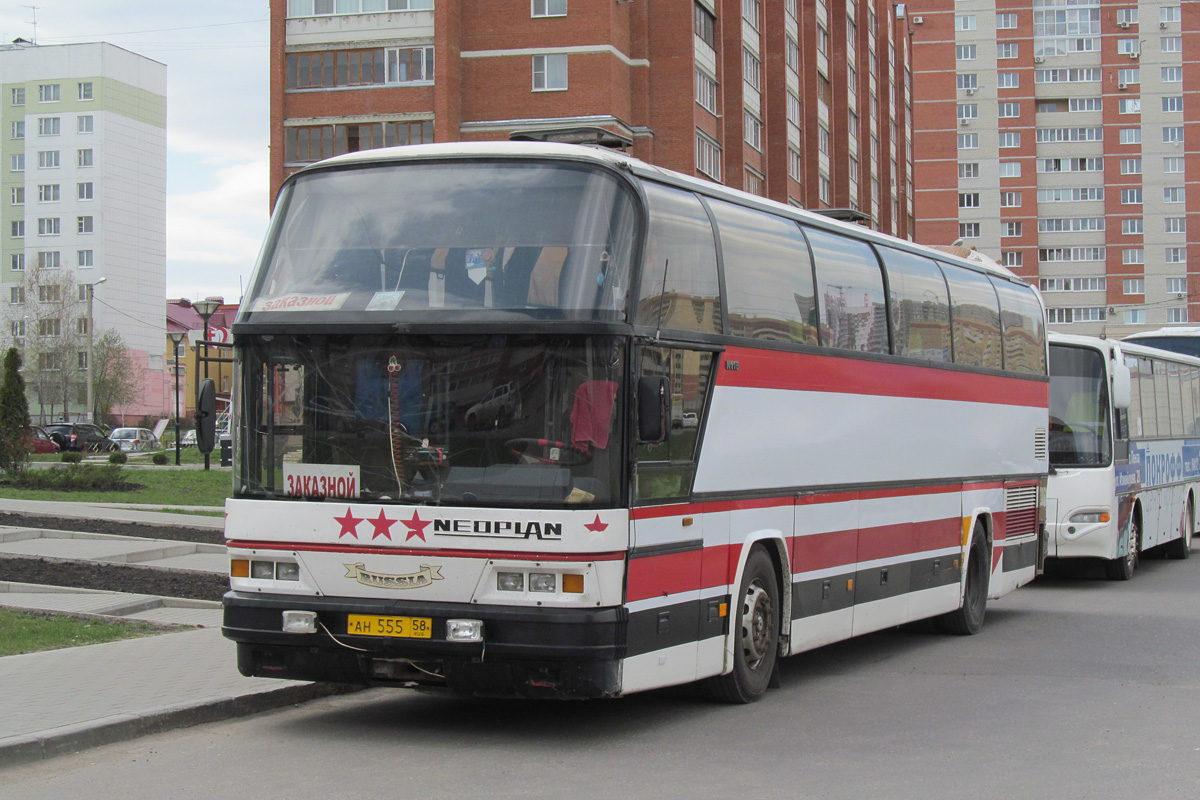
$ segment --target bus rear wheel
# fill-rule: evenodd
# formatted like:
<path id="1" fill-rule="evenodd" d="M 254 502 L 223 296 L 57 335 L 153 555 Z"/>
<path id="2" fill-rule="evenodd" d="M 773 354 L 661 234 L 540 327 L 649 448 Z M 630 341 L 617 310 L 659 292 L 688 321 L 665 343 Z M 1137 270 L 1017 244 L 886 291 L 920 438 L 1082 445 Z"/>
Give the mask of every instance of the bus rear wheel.
<path id="1" fill-rule="evenodd" d="M 1167 557 L 1175 559 L 1187 559 L 1190 554 L 1193 534 L 1195 527 L 1195 514 L 1192 497 L 1189 496 L 1181 522 L 1179 538 L 1172 541 L 1165 548 Z"/>
<path id="2" fill-rule="evenodd" d="M 1127 554 L 1123 557 L 1110 560 L 1105 563 L 1106 576 L 1110 580 L 1127 581 L 1132 578 L 1137 567 L 1141 542 L 1141 528 L 1139 519 L 1135 513 L 1130 522 L 1129 545 Z"/>
<path id="3" fill-rule="evenodd" d="M 772 561 L 763 549 L 756 547 L 749 555 L 744 571 L 739 594 L 735 599 L 736 611 L 734 634 L 734 668 L 729 674 L 713 677 L 708 680 L 707 687 L 712 697 L 723 702 L 745 704 L 758 699 L 767 689 L 778 659 L 780 620 L 780 592 L 778 579 Z"/>
<path id="4" fill-rule="evenodd" d="M 941 631 L 957 635 L 973 635 L 982 628 L 985 616 L 989 585 L 991 561 L 985 539 L 985 533 L 981 524 L 977 522 L 974 528 L 966 565 L 966 581 L 962 605 L 958 609 L 935 618 L 935 625 Z"/>

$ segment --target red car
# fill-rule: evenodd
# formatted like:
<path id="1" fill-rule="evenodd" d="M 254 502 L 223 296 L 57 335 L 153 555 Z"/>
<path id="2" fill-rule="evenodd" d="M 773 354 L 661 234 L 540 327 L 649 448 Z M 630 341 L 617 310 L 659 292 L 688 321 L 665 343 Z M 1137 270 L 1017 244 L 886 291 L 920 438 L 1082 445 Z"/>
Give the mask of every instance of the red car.
<path id="1" fill-rule="evenodd" d="M 31 426 L 29 433 L 26 439 L 26 445 L 32 453 L 38 454 L 53 453 L 58 453 L 60 449 L 59 445 L 51 439 L 47 433 L 41 428 L 36 426 Z"/>

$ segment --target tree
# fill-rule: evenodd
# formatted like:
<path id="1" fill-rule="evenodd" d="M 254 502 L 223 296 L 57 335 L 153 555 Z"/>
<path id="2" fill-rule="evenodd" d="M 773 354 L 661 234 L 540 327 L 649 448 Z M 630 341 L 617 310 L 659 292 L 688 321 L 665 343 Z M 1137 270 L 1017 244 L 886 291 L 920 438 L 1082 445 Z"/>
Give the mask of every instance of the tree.
<path id="1" fill-rule="evenodd" d="M 113 407 L 127 404 L 136 400 L 139 386 L 135 366 L 129 357 L 127 348 L 121 335 L 114 329 L 108 329 L 93 345 L 93 400 L 100 415 L 108 415 Z"/>
<path id="2" fill-rule="evenodd" d="M 28 403 L 25 393 L 24 381 L 20 374 L 21 358 L 16 348 L 10 347 L 5 356 L 2 381 L 0 381 L 0 468 L 11 474 L 18 472 L 22 469 L 28 456 L 28 449 L 26 439 L 30 425 Z"/>
<path id="3" fill-rule="evenodd" d="M 38 404 L 40 419 L 54 418 L 56 407 L 61 407 L 64 414 L 73 406 L 78 407 L 85 387 L 86 347 L 87 320 L 85 295 L 71 274 L 60 269 L 56 263 L 43 264 L 39 261 L 26 270 L 21 284 L 10 288 L 11 295 L 8 313 L 13 323 L 13 334 L 24 339 L 25 376 Z"/>

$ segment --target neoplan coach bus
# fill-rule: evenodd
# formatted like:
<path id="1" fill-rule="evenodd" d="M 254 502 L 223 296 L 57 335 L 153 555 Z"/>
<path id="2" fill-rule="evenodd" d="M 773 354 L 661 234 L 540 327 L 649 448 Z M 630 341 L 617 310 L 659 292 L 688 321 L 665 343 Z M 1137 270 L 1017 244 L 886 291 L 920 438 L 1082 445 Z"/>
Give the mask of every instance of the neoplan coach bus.
<path id="1" fill-rule="evenodd" d="M 1171 558 L 1188 558 L 1196 522 L 1196 506 L 1200 483 L 1200 359 L 1135 344 L 1087 337 L 1050 334 L 1050 474 L 1047 487 L 1048 557 L 1103 559 L 1109 579 L 1130 580 L 1143 551 L 1156 547 Z"/>
<path id="2" fill-rule="evenodd" d="M 223 621 L 244 675 L 347 682 L 434 685 L 481 695 L 605 697 L 704 679 L 723 699 L 746 702 L 765 692 L 779 657 L 908 621 L 933 617 L 947 630 L 973 634 L 983 622 L 986 602 L 1034 578 L 1044 513 L 1048 385 L 1043 310 L 1036 291 L 1010 274 L 640 162 L 618 153 L 579 146 L 513 142 L 415 146 L 349 154 L 303 169 L 285 181 L 251 288 L 236 325 L 235 496 L 226 507 L 232 578 Z"/>

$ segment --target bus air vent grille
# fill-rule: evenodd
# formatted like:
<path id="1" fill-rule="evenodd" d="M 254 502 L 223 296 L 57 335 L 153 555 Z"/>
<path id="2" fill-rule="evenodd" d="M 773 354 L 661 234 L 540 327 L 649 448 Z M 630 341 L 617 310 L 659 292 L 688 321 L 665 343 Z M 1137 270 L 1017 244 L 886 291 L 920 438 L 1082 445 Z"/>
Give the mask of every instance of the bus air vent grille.
<path id="1" fill-rule="evenodd" d="M 1048 457 L 1048 443 L 1047 430 L 1044 428 L 1039 428 L 1035 430 L 1034 443 L 1034 459 L 1038 461 L 1046 461 Z"/>
<path id="2" fill-rule="evenodd" d="M 1010 538 L 1037 532 L 1038 521 L 1038 486 L 1033 486 L 1005 488 L 1005 528 L 1006 536 Z"/>

